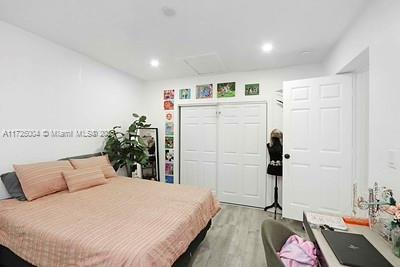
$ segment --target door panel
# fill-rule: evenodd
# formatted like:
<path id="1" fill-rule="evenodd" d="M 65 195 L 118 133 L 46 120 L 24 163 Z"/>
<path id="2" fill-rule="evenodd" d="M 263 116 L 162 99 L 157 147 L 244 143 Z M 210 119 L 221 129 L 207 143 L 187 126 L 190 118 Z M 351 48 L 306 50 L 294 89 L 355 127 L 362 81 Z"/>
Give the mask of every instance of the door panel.
<path id="1" fill-rule="evenodd" d="M 216 194 L 217 164 L 217 110 L 216 106 L 204 106 L 200 107 L 181 107 L 181 123 L 180 127 L 181 135 L 180 145 L 181 155 L 180 160 L 181 176 L 181 183 L 189 185 L 204 187 L 211 189 L 214 194 Z"/>
<path id="2" fill-rule="evenodd" d="M 349 214 L 351 210 L 351 196 L 352 114 L 352 80 L 350 76 L 340 75 L 341 76 L 327 77 L 287 82 L 284 83 L 284 132 L 285 136 L 284 145 L 284 153 L 292 156 L 284 161 L 283 198 L 283 213 L 284 217 L 301 220 L 303 210 L 309 210 L 327 212 L 337 214 Z"/>
<path id="3" fill-rule="evenodd" d="M 266 137 L 266 104 L 222 104 L 218 106 L 181 107 L 181 128 L 180 132 L 181 140 L 181 183 L 209 188 L 216 194 L 221 201 L 231 203 L 260 207 L 265 207 L 266 167 L 266 151 L 265 147 Z"/>
<path id="4" fill-rule="evenodd" d="M 238 204 L 260 207 L 265 207 L 266 175 L 266 152 L 265 148 L 266 136 L 266 104 L 222 104 L 219 108 L 220 112 L 219 121 L 219 157 L 218 193 L 218 197 L 221 201 Z"/>

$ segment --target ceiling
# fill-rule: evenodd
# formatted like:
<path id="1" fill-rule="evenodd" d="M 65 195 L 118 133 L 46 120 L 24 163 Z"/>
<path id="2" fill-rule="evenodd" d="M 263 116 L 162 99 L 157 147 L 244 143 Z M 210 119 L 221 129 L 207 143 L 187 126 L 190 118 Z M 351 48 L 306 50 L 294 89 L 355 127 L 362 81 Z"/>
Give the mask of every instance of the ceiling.
<path id="1" fill-rule="evenodd" d="M 199 0 L 37 0 L 0 0 L 0 20 L 13 24 L 139 78 L 146 80 L 156 80 L 223 72 L 247 71 L 321 62 L 341 35 L 363 9 L 368 0 Z M 272 42 L 275 48 L 270 54 L 262 53 L 261 47 L 264 42 Z M 162 11 L 163 6 L 174 9 L 176 13 L 173 17 L 165 16 Z M 161 65 L 157 68 L 151 67 L 149 63 L 152 58 L 158 58 Z M 305 50 L 313 53 L 302 54 Z"/>

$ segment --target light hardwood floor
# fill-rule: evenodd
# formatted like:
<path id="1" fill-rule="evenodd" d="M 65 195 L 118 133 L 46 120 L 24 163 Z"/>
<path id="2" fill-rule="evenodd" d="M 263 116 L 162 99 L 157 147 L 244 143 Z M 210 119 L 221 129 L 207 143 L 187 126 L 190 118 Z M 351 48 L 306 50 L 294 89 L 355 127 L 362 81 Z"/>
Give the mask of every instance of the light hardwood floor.
<path id="1" fill-rule="evenodd" d="M 213 267 L 220 267 L 224 266 L 229 267 L 251 267 L 266 266 L 264 253 L 260 230 L 262 222 L 268 218 L 273 218 L 273 213 L 265 212 L 261 209 L 251 208 L 247 207 L 223 204 L 222 209 L 217 216 L 213 219 L 213 223 L 204 240 L 198 248 L 193 256 L 189 267 L 202 267 L 206 266 Z M 300 235 L 305 236 L 300 222 L 288 220 L 277 218 L 291 227 Z"/>

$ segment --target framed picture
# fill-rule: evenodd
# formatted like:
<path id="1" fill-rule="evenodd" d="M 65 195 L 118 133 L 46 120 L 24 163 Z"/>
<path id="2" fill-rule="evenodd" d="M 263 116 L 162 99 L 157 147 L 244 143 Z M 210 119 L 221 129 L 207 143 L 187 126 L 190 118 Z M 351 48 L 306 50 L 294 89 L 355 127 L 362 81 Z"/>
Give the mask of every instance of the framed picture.
<path id="1" fill-rule="evenodd" d="M 175 96 L 175 90 L 171 89 L 167 89 L 169 90 L 164 90 L 164 100 L 173 100 Z"/>
<path id="2" fill-rule="evenodd" d="M 245 94 L 246 96 L 255 95 L 259 95 L 259 85 L 258 83 L 256 84 L 246 84 L 245 87 Z"/>
<path id="3" fill-rule="evenodd" d="M 191 99 L 191 89 L 180 89 L 179 91 L 179 95 L 180 99 Z"/>
<path id="4" fill-rule="evenodd" d="M 174 165 L 171 163 L 166 163 L 165 166 L 165 175 L 173 175 L 174 173 Z"/>
<path id="5" fill-rule="evenodd" d="M 141 174 L 140 172 L 141 178 L 151 180 L 160 181 L 160 177 L 159 175 L 160 171 L 159 166 L 159 145 L 158 128 L 141 128 L 138 132 L 139 135 L 143 140 L 146 145 L 148 152 L 148 163 L 140 165 Z"/>
<path id="6" fill-rule="evenodd" d="M 169 149 L 165 150 L 165 162 L 168 163 L 173 163 L 174 161 L 174 150 L 172 149 Z"/>
<path id="7" fill-rule="evenodd" d="M 173 122 L 166 122 L 165 125 L 165 135 L 173 135 L 174 133 L 174 126 Z"/>
<path id="8" fill-rule="evenodd" d="M 174 137 L 168 136 L 166 136 L 165 139 L 165 148 L 169 149 L 173 149 L 174 147 Z"/>
<path id="9" fill-rule="evenodd" d="M 209 98 L 213 98 L 213 84 L 207 84 L 203 85 L 197 85 L 196 88 L 196 98 L 198 99 Z"/>
<path id="10" fill-rule="evenodd" d="M 173 112 L 169 111 L 168 112 L 167 110 L 166 115 L 165 117 L 167 121 L 172 122 L 173 120 Z"/>
<path id="11" fill-rule="evenodd" d="M 174 101 L 172 100 L 167 100 L 165 101 L 164 102 L 164 110 L 173 110 L 174 108 Z"/>
<path id="12" fill-rule="evenodd" d="M 235 82 L 228 82 L 226 83 L 221 83 L 217 84 L 217 96 L 218 98 L 223 97 L 234 97 L 235 95 L 235 86 L 236 86 Z"/>
<path id="13" fill-rule="evenodd" d="M 174 177 L 169 175 L 166 175 L 165 178 L 166 183 L 173 184 L 174 182 Z"/>

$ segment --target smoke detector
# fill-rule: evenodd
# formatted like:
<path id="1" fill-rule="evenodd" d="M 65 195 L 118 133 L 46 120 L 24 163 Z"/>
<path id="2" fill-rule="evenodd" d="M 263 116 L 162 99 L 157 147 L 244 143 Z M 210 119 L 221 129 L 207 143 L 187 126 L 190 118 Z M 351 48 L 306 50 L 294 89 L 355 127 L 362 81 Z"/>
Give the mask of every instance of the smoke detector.
<path id="1" fill-rule="evenodd" d="M 161 10 L 163 14 L 167 17 L 174 17 L 176 14 L 176 10 L 170 7 L 166 6 L 163 6 Z"/>

